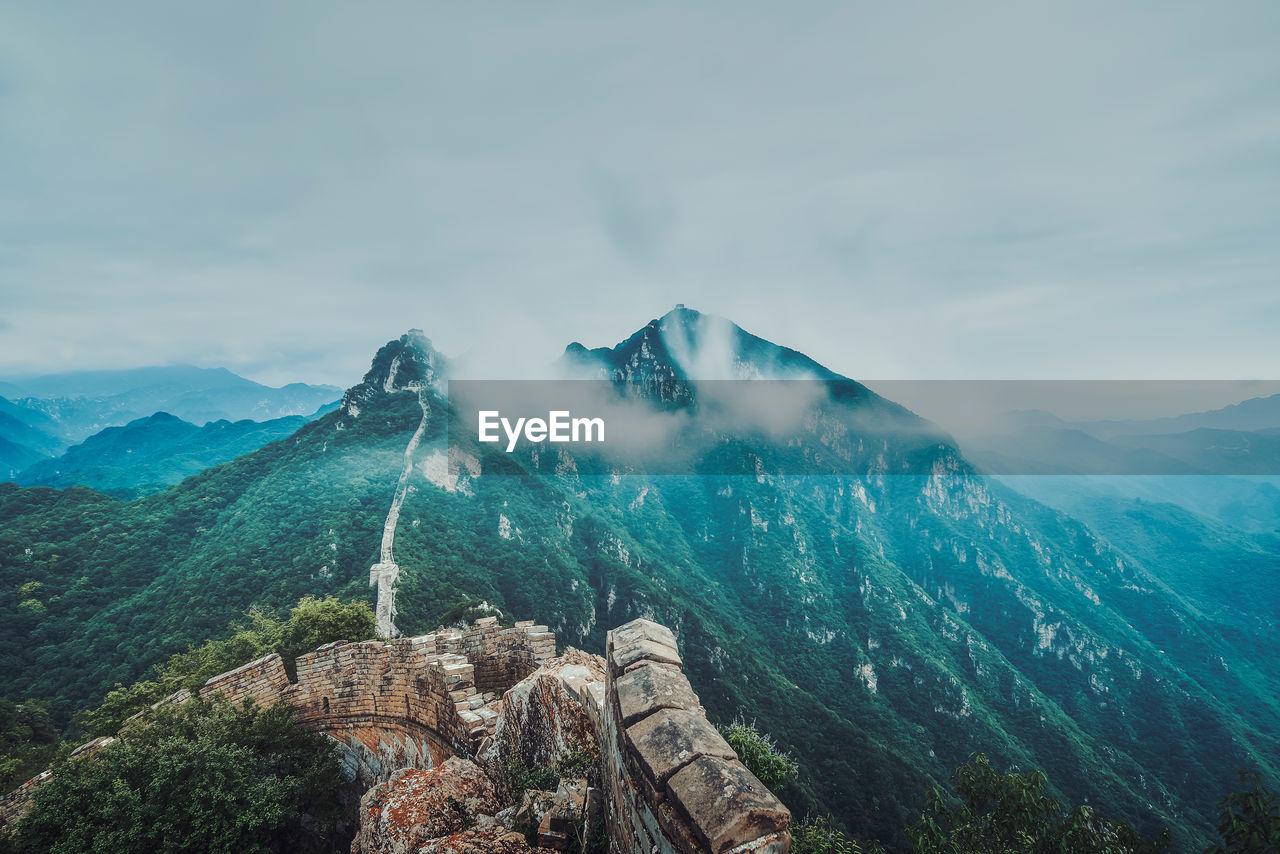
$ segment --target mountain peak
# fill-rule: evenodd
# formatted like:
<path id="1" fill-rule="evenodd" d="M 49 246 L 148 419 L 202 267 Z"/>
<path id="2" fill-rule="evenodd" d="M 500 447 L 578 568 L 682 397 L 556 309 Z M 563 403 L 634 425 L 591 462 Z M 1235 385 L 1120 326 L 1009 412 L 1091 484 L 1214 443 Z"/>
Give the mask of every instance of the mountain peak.
<path id="1" fill-rule="evenodd" d="M 447 363 L 444 357 L 436 351 L 422 330 L 415 328 L 384 345 L 376 353 L 362 382 L 347 391 L 340 406 L 345 415 L 358 415 L 362 403 L 377 394 L 393 394 L 405 391 L 414 391 L 434 384 L 442 377 Z"/>
<path id="2" fill-rule="evenodd" d="M 690 309 L 681 303 L 659 318 L 654 319 L 615 347 L 587 348 L 577 342 L 568 346 L 562 361 L 574 376 L 607 378 L 619 382 L 638 382 L 702 380 L 779 379 L 805 378 L 830 380 L 843 378 L 799 352 L 773 343 L 747 332 L 728 319 Z"/>

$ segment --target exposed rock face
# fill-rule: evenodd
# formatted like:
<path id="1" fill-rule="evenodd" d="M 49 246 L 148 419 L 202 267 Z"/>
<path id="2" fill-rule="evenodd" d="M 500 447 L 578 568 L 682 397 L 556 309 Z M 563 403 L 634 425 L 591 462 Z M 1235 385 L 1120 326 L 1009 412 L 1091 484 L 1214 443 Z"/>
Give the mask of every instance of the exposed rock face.
<path id="1" fill-rule="evenodd" d="M 492 773 L 513 760 L 531 768 L 550 768 L 570 754 L 599 756 L 597 732 L 588 708 L 592 705 L 599 707 L 603 701 L 605 681 L 605 663 L 603 658 L 570 648 L 559 657 L 546 662 L 532 675 L 518 683 L 504 694 L 493 736 L 482 744 L 478 758 Z"/>
<path id="2" fill-rule="evenodd" d="M 337 739 L 355 780 L 372 785 L 360 801 L 360 829 L 351 847 L 352 854 L 526 854 L 545 850 L 574 851 L 606 845 L 620 854 L 787 854 L 789 811 L 747 769 L 709 721 L 685 675 L 673 632 L 649 620 L 635 620 L 608 633 L 608 659 L 571 649 L 553 659 L 554 635 L 528 622 L 506 630 L 487 617 L 469 628 L 385 642 L 335 643 L 298 658 L 294 683 L 275 654 L 210 679 L 200 694 L 267 703 L 284 700 L 295 708 L 302 723 Z M 46 772 L 0 801 L 0 826 L 19 820 L 35 789 L 51 776 Z M 112 739 L 99 739 L 77 751 L 86 756 L 109 746 Z M 525 790 L 533 779 L 549 791 Z M 162 702 L 184 702 L 185 691 Z"/>
<path id="3" fill-rule="evenodd" d="M 415 850 L 415 854 L 532 854 L 539 849 L 530 846 L 523 835 L 495 824 L 466 831 L 427 841 Z"/>
<path id="4" fill-rule="evenodd" d="M 492 816 L 499 808 L 493 785 L 476 764 L 468 760 L 451 757 L 442 765 L 429 770 L 407 769 L 396 772 L 389 782 L 376 785 L 365 794 L 361 801 L 361 827 L 351 849 L 354 854 L 416 854 L 430 842 L 471 829 L 477 823 L 477 816 Z"/>

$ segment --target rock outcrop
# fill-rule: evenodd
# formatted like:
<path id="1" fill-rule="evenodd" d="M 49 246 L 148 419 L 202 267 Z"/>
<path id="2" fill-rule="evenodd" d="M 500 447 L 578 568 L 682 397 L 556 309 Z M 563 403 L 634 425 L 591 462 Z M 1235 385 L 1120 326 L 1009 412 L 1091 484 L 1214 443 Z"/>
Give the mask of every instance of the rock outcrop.
<path id="1" fill-rule="evenodd" d="M 361 827 L 351 849 L 354 854 L 416 854 L 430 841 L 472 829 L 477 823 L 477 816 L 493 816 L 499 809 L 493 783 L 473 761 L 450 756 L 441 766 L 428 770 L 406 769 L 395 772 L 388 782 L 378 784 L 365 793 L 361 801 Z"/>
<path id="2" fill-rule="evenodd" d="M 296 681 L 290 679 L 279 657 L 271 655 L 211 679 L 199 694 L 293 705 L 304 724 L 331 736 L 341 745 L 348 776 L 367 787 L 360 804 L 360 828 L 350 850 L 355 854 L 522 854 L 542 849 L 579 852 L 608 850 L 624 854 L 787 854 L 790 843 L 788 810 L 742 763 L 708 719 L 684 673 L 674 634 L 657 623 L 637 619 L 608 633 L 606 659 L 570 648 L 554 659 L 554 635 L 528 622 L 504 630 L 490 617 L 470 627 L 411 638 L 328 645 L 298 658 Z M 3 825 L 19 819 L 35 788 L 50 778 L 47 771 L 1 801 Z M 100 739 L 81 749 L 87 755 L 110 747 L 111 739 Z M 189 695 L 182 692 L 161 702 L 182 703 Z"/>
<path id="3" fill-rule="evenodd" d="M 514 762 L 530 767 L 552 767 L 571 755 L 586 753 L 599 757 L 598 737 L 594 719 L 589 710 L 603 704 L 606 677 L 604 659 L 569 647 L 562 656 L 543 663 L 533 674 L 519 682 L 503 695 L 493 735 L 481 745 L 478 758 L 486 767 L 493 769 Z"/>

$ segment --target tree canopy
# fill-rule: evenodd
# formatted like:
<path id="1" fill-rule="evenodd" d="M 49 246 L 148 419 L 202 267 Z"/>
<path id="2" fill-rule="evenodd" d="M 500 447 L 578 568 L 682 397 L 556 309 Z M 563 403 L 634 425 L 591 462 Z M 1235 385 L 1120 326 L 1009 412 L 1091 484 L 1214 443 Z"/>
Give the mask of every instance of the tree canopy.
<path id="1" fill-rule="evenodd" d="M 15 852 L 142 854 L 176 854 L 194 852 L 249 854 L 332 849 L 326 839 L 340 816 L 339 796 L 342 780 L 332 740 L 300 728 L 288 706 L 260 707 L 194 699 L 177 706 L 163 707 L 126 725 L 117 740 L 90 757 L 71 757 L 56 764 L 52 779 L 37 790 L 30 810 L 4 844 Z"/>

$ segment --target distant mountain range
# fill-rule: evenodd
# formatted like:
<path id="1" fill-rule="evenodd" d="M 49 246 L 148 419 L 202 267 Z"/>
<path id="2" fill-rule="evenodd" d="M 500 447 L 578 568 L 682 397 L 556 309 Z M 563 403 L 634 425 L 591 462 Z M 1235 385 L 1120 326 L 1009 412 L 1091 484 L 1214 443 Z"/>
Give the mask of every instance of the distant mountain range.
<path id="1" fill-rule="evenodd" d="M 1151 420 L 1070 422 L 1041 411 L 1010 412 L 999 426 L 987 433 L 966 436 L 962 443 L 967 459 L 1041 501 L 1075 514 L 1083 506 L 1082 495 L 1113 507 L 1117 498 L 1167 502 L 1249 532 L 1280 531 L 1280 395 L 1246 401 L 1217 410 Z"/>
<path id="2" fill-rule="evenodd" d="M 1044 410 L 1022 410 L 1008 413 L 1005 419 L 1007 431 L 1029 426 L 1069 428 L 1080 430 L 1100 438 L 1108 439 L 1120 436 L 1186 433 L 1190 431 L 1205 429 L 1249 432 L 1280 428 L 1280 393 L 1269 396 L 1254 398 L 1213 410 L 1147 419 L 1068 421 Z"/>
<path id="3" fill-rule="evenodd" d="M 10 479 L 42 459 L 52 458 L 108 427 L 120 426 L 163 412 L 196 425 L 219 421 L 265 421 L 292 416 L 314 416 L 336 402 L 341 389 L 295 383 L 279 388 L 266 387 L 223 369 L 206 369 L 180 365 L 117 371 L 94 371 L 58 374 L 0 383 L 0 479 Z"/>
<path id="4" fill-rule="evenodd" d="M 299 416 L 290 416 L 263 422 L 245 420 L 234 422 L 223 420 L 209 422 L 201 427 L 162 412 L 119 427 L 110 427 L 72 447 L 60 457 L 38 461 L 13 478 L 18 484 L 57 487 L 80 485 L 121 497 L 132 497 L 153 492 L 176 483 L 189 476 L 291 435 L 310 419 Z"/>
<path id="5" fill-rule="evenodd" d="M 1237 785 L 1236 768 L 1255 768 L 1274 789 L 1280 778 L 1279 628 L 1280 544 L 1272 535 L 1248 535 L 1164 504 L 1138 517 L 1117 506 L 1083 522 L 979 474 L 966 453 L 916 415 L 810 359 L 718 319 L 681 308 L 650 322 L 616 347 L 569 346 L 561 365 L 573 375 L 605 380 L 656 411 L 687 412 L 691 430 L 709 431 L 700 381 L 805 377 L 830 389 L 801 420 L 803 447 L 774 443 L 764 434 L 721 431 L 705 462 L 749 461 L 749 475 L 584 476 L 535 449 L 510 454 L 479 444 L 441 389 L 450 367 L 420 332 L 404 335 L 381 348 L 363 381 L 344 393 L 342 405 L 278 441 L 187 478 L 163 493 L 125 502 L 79 487 L 59 491 L 0 486 L 0 696 L 49 699 L 61 722 L 168 656 L 214 635 L 251 605 L 283 610 L 305 594 L 369 595 L 370 566 L 394 561 L 400 574 L 391 613 L 400 632 L 416 635 L 482 606 L 548 624 L 565 644 L 599 649 L 606 630 L 642 615 L 675 629 L 688 674 L 713 720 L 753 719 L 800 761 L 801 777 L 781 793 L 797 815 L 829 813 L 857 835 L 904 848 L 903 828 L 919 816 L 923 792 L 978 749 L 1003 768 L 1044 769 L 1055 792 L 1150 830 L 1169 825 L 1178 851 L 1202 850 L 1213 833 L 1215 801 Z M 840 457 L 849 474 L 780 474 L 805 447 Z M 122 432 L 102 439 L 104 459 L 128 447 Z M 1119 548 L 1098 529 L 1105 523 L 1125 545 Z M 138 429 L 189 430 L 164 421 Z"/>

